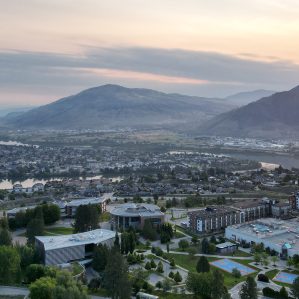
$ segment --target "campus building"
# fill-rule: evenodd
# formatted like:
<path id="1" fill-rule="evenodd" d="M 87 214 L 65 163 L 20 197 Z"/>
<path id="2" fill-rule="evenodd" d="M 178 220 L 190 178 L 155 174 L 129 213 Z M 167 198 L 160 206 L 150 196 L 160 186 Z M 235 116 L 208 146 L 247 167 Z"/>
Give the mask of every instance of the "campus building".
<path id="1" fill-rule="evenodd" d="M 102 213 L 106 211 L 107 201 L 109 199 L 101 197 L 93 198 L 92 197 L 90 198 L 75 199 L 73 200 L 65 203 L 65 213 L 67 217 L 74 217 L 76 213 L 77 208 L 82 205 L 98 205 L 101 209 Z"/>
<path id="2" fill-rule="evenodd" d="M 299 209 L 299 192 L 295 193 L 297 194 L 292 194 L 289 198 L 289 202 L 292 209 L 297 210 L 295 209 Z"/>
<path id="3" fill-rule="evenodd" d="M 245 221 L 245 215 L 236 209 L 230 207 L 220 206 L 211 206 L 204 209 L 199 210 L 190 212 L 187 215 L 187 226 L 192 232 L 199 233 L 205 233 L 219 231 L 230 225 L 242 223 Z"/>
<path id="4" fill-rule="evenodd" d="M 274 218 L 265 218 L 257 220 L 248 223 L 238 224 L 230 226 L 225 229 L 225 237 L 230 240 L 241 243 L 258 244 L 263 243 L 265 248 L 268 247 L 272 250 L 275 250 L 283 258 L 294 255 L 299 253 L 299 218 L 288 220 L 278 220 Z"/>
<path id="5" fill-rule="evenodd" d="M 115 238 L 115 232 L 108 230 L 98 229 L 87 232 L 69 235 L 49 236 L 35 236 L 35 245 L 41 254 L 43 261 L 44 265 L 56 265 L 68 263 L 76 261 L 83 261 L 91 258 L 95 246 L 99 244 L 106 244 L 109 248 L 113 245 Z"/>
<path id="6" fill-rule="evenodd" d="M 289 202 L 280 202 L 266 198 L 259 200 L 241 201 L 230 206 L 213 206 L 187 213 L 187 226 L 192 232 L 199 233 L 208 233 L 223 230 L 228 226 L 236 224 L 246 223 L 252 221 L 267 217 L 273 217 L 286 219 L 289 218 L 291 209 Z"/>
<path id="7" fill-rule="evenodd" d="M 164 213 L 161 212 L 159 207 L 155 205 L 151 204 L 133 204 L 123 204 L 118 206 L 111 210 L 110 215 L 111 213 L 111 223 L 114 229 L 134 227 L 135 228 L 142 228 L 146 219 L 148 219 L 155 225 L 159 225 L 164 223 Z"/>

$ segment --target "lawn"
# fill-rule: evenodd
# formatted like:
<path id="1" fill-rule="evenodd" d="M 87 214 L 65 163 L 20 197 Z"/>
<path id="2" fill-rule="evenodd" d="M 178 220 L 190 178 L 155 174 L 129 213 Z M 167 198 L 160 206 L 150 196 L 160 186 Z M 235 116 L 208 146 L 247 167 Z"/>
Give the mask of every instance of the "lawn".
<path id="1" fill-rule="evenodd" d="M 73 228 L 67 227 L 54 227 L 50 228 L 46 228 L 44 232 L 45 237 L 46 236 L 57 235 L 66 235 L 73 234 Z"/>
<path id="2" fill-rule="evenodd" d="M 155 291 L 154 290 L 153 295 L 159 296 L 159 298 L 168 299 L 190 299 L 195 297 L 193 295 L 181 294 L 177 294 L 171 293 L 160 291 Z M 197 299 L 199 299 L 202 297 L 197 297 Z"/>
<path id="3" fill-rule="evenodd" d="M 196 265 L 199 258 L 200 257 L 192 257 L 188 255 L 172 254 L 168 254 L 168 256 L 174 258 L 176 265 L 178 265 L 184 268 L 189 271 L 194 272 L 196 272 Z M 233 275 L 222 270 L 211 265 L 211 269 L 218 269 L 224 276 L 224 281 L 225 285 L 228 289 L 232 287 L 240 282 L 244 281 L 249 276 L 255 277 L 257 275 L 257 271 L 251 274 L 246 276 L 242 276 L 241 278 L 237 279 L 233 277 Z M 247 266 L 249 265 L 248 264 L 252 262 L 252 260 L 236 260 L 236 262 Z M 217 258 L 207 257 L 209 261 L 212 261 L 219 259 Z M 256 268 L 250 265 L 248 266 L 250 267 L 256 270 Z"/>

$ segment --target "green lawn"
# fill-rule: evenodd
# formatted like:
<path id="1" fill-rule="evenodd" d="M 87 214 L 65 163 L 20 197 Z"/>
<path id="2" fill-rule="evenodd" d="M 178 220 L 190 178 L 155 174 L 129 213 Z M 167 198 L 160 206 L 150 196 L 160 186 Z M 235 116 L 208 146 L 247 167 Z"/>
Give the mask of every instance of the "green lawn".
<path id="1" fill-rule="evenodd" d="M 73 234 L 73 228 L 65 227 L 53 227 L 51 228 L 46 228 L 44 234 L 45 236 L 58 235 L 66 235 Z"/>
<path id="2" fill-rule="evenodd" d="M 43 235 L 44 236 L 51 236 L 64 235 L 68 235 L 73 234 L 73 228 L 67 227 L 51 227 L 49 228 L 45 228 Z M 26 231 L 25 233 L 23 233 L 19 236 L 26 236 Z"/>
<path id="3" fill-rule="evenodd" d="M 161 291 L 154 291 L 153 294 L 157 296 L 159 296 L 159 298 L 168 299 L 190 299 L 195 297 L 192 295 L 182 294 L 166 293 L 165 293 Z M 196 297 L 197 299 L 201 299 L 201 297 Z"/>
<path id="4" fill-rule="evenodd" d="M 176 265 L 178 265 L 192 272 L 196 272 L 196 265 L 199 258 L 200 257 L 192 257 L 188 255 L 170 254 L 168 254 L 168 256 L 174 258 Z M 223 273 L 224 277 L 224 282 L 227 288 L 230 288 L 242 281 L 246 280 L 247 276 L 244 276 L 239 279 L 234 278 L 233 275 L 220 269 L 213 266 L 211 266 L 211 269 L 217 269 L 221 271 Z M 256 270 L 258 269 L 248 264 L 252 262 L 252 260 L 236 260 L 237 263 L 243 264 Z M 218 259 L 219 258 L 207 257 L 210 262 Z M 254 277 L 258 274 L 256 272 L 249 275 Z"/>
<path id="5" fill-rule="evenodd" d="M 271 270 L 265 273 L 265 274 L 268 278 L 272 280 L 280 271 L 276 269 L 272 270 Z"/>

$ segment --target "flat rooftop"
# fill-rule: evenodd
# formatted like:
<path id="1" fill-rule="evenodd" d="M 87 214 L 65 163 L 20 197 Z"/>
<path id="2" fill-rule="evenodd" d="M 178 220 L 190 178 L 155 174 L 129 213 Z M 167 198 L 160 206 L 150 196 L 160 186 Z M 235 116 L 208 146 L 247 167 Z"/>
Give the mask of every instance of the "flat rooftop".
<path id="1" fill-rule="evenodd" d="M 78 207 L 78 206 L 82 205 L 95 204 L 99 204 L 104 202 L 107 198 L 97 197 L 98 198 L 94 198 L 90 197 L 92 198 L 87 198 L 75 199 L 65 204 L 68 206 Z"/>
<path id="2" fill-rule="evenodd" d="M 234 229 L 238 234 L 242 234 L 256 238 L 261 239 L 261 241 L 266 240 L 271 243 L 277 245 L 281 246 L 285 244 L 289 244 L 291 248 L 299 251 L 299 218 L 288 220 L 280 220 L 273 218 L 263 218 L 249 223 L 243 224 L 239 224 L 230 226 L 226 229 Z"/>
<path id="3" fill-rule="evenodd" d="M 155 205 L 151 204 L 138 204 L 130 203 L 128 204 L 123 204 L 118 206 L 111 210 L 111 214 L 116 216 L 131 217 L 139 217 L 137 216 L 143 217 L 162 216 L 165 214 L 161 212 L 159 207 Z"/>
<path id="4" fill-rule="evenodd" d="M 209 206 L 209 207 L 202 209 L 190 212 L 188 212 L 188 215 L 194 215 L 200 217 L 207 217 L 217 215 L 221 215 L 221 214 L 237 212 L 236 209 L 230 207 L 224 206 Z"/>
<path id="5" fill-rule="evenodd" d="M 115 237 L 115 232 L 113 231 L 102 229 L 98 229 L 87 232 L 69 235 L 51 236 L 36 236 L 35 238 L 43 244 L 46 251 L 49 250 L 58 249 L 76 246 L 81 245 L 94 244 L 98 244 L 105 241 Z"/>

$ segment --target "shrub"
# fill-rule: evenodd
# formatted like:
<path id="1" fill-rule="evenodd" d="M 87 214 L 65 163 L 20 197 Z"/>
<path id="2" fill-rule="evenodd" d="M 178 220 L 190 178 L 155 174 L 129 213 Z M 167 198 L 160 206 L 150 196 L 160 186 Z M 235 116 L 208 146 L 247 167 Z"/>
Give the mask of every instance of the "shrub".
<path id="1" fill-rule="evenodd" d="M 265 282 L 265 283 L 269 283 L 269 278 L 264 274 L 259 274 L 258 277 L 258 281 Z"/>

